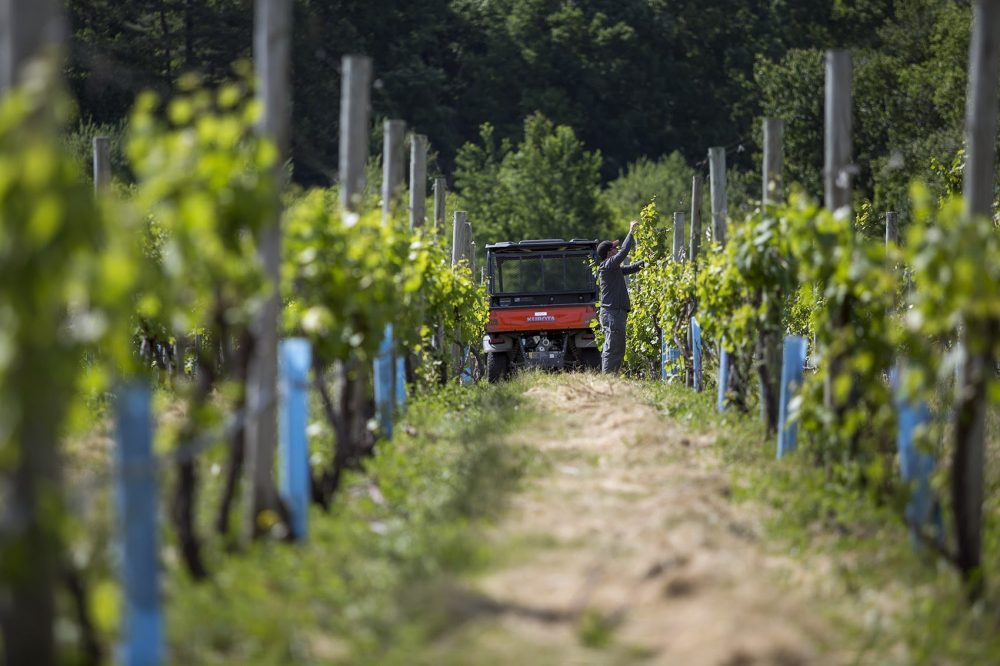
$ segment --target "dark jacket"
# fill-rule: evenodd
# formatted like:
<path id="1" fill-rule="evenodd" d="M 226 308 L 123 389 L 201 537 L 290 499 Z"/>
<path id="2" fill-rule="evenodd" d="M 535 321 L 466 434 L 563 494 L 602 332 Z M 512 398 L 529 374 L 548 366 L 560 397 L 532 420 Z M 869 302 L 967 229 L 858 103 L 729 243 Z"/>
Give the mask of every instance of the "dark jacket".
<path id="1" fill-rule="evenodd" d="M 645 266 L 644 260 L 623 266 L 623 263 L 634 244 L 634 240 L 631 230 L 626 237 L 619 251 L 614 255 L 605 260 L 599 267 L 600 285 L 600 300 L 602 308 L 630 311 L 630 301 L 624 276 L 638 271 Z"/>

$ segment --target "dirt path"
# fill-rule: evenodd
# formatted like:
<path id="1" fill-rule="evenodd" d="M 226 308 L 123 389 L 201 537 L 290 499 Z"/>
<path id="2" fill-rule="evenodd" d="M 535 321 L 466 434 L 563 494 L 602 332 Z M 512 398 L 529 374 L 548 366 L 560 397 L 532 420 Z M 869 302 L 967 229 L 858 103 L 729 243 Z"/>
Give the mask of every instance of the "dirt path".
<path id="1" fill-rule="evenodd" d="M 710 438 L 693 436 L 640 400 L 634 385 L 587 374 L 542 379 L 526 396 L 546 413 L 532 431 L 519 433 L 517 439 L 538 449 L 548 469 L 514 498 L 504 520 L 491 533 L 490 544 L 505 554 L 499 565 L 470 583 L 499 609 L 487 618 L 470 622 L 448 653 L 464 652 L 457 664 L 656 664 L 740 666 L 752 664 L 829 664 L 837 661 L 821 654 L 821 646 L 832 642 L 832 635 L 803 598 L 777 579 L 788 576 L 789 561 L 768 556 L 760 541 L 760 518 L 751 507 L 730 503 L 729 473 L 720 466 Z"/>

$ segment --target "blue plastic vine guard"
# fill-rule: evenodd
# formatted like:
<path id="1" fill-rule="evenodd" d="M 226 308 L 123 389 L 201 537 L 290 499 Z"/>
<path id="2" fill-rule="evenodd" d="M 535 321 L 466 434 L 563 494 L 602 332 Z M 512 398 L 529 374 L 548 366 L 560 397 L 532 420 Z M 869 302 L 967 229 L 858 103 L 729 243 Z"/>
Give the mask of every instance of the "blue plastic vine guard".
<path id="1" fill-rule="evenodd" d="M 795 450 L 797 442 L 797 423 L 787 424 L 789 404 L 803 382 L 805 363 L 807 355 L 807 342 L 805 338 L 800 336 L 785 336 L 783 348 L 780 392 L 779 396 L 778 435 L 776 457 L 780 458 Z"/>
<path id="2" fill-rule="evenodd" d="M 691 332 L 693 376 L 693 386 L 695 390 L 700 392 L 703 388 L 702 383 L 702 342 L 701 329 L 700 325 L 693 316 L 691 319 Z"/>
<path id="3" fill-rule="evenodd" d="M 310 342 L 303 338 L 292 338 L 281 341 L 279 352 L 280 388 L 279 421 L 279 491 L 290 512 L 293 535 L 297 540 L 304 540 L 307 535 L 307 522 L 310 491 L 309 458 L 307 431 L 308 419 L 308 373 L 312 363 Z"/>
<path id="4" fill-rule="evenodd" d="M 386 325 L 383 338 L 374 362 L 374 395 L 376 406 L 376 412 L 379 423 L 380 429 L 384 437 L 391 438 L 393 427 L 393 405 L 395 398 L 395 378 L 393 354 L 393 328 L 391 323 Z"/>
<path id="5" fill-rule="evenodd" d="M 925 524 L 931 523 L 934 539 L 942 544 L 944 533 L 940 505 L 934 496 L 931 486 L 931 480 L 936 464 L 935 458 L 929 453 L 919 450 L 915 440 L 919 430 L 931 423 L 932 415 L 926 402 L 907 396 L 905 386 L 906 366 L 901 362 L 890 371 L 890 379 L 894 392 L 897 415 L 897 446 L 902 480 L 910 485 L 910 495 L 904 512 L 911 529 L 911 540 L 918 551 L 921 547 L 919 532 Z"/>
<path id="6" fill-rule="evenodd" d="M 159 585 L 157 482 L 152 447 L 153 428 L 150 387 L 143 383 L 132 383 L 121 388 L 116 407 L 116 439 L 118 516 L 120 523 L 122 564 L 121 569 L 124 606 L 124 623 L 120 648 L 120 662 L 126 666 L 157 666 L 164 661 L 164 634 Z"/>

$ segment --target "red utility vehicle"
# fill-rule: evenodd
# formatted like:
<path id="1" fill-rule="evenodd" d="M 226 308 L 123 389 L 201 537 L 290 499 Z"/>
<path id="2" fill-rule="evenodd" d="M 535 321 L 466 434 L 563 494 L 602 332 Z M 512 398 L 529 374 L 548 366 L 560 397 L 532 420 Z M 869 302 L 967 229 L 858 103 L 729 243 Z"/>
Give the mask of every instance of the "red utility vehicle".
<path id="1" fill-rule="evenodd" d="M 534 366 L 552 369 L 600 367 L 600 356 L 591 324 L 596 318 L 597 285 L 593 269 L 597 240 L 577 240 L 547 239 L 497 243 L 486 246 L 489 296 L 490 300 L 489 320 L 483 342 L 489 382 L 497 382 L 518 367 Z"/>

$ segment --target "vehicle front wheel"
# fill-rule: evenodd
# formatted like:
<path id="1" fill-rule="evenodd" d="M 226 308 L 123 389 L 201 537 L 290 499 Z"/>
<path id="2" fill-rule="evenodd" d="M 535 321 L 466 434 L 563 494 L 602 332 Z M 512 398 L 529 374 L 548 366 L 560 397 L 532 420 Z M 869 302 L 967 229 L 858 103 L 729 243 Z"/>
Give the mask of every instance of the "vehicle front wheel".
<path id="1" fill-rule="evenodd" d="M 487 378 L 490 383 L 496 383 L 504 379 L 508 375 L 510 360 L 508 354 L 501 352 L 488 352 L 486 362 Z"/>

